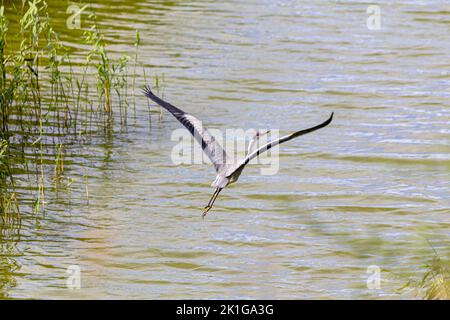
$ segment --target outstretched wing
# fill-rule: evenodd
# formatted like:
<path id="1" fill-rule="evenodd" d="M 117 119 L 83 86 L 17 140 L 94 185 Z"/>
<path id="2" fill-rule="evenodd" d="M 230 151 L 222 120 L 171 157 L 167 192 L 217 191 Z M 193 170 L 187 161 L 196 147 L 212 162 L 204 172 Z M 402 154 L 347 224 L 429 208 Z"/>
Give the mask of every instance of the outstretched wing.
<path id="1" fill-rule="evenodd" d="M 330 117 L 324 122 L 316 126 L 303 130 L 295 132 L 289 135 L 284 136 L 276 140 L 269 142 L 245 157 L 242 161 L 240 165 L 234 171 L 242 170 L 251 160 L 275 146 L 284 142 L 291 140 L 295 138 L 317 130 L 322 128 L 328 125 L 332 121 L 334 113 L 332 113 Z"/>
<path id="2" fill-rule="evenodd" d="M 153 101 L 168 111 L 182 124 L 187 128 L 201 146 L 202 149 L 212 162 L 217 172 L 221 171 L 225 164 L 227 159 L 227 155 L 225 151 L 221 146 L 202 124 L 202 122 L 193 116 L 184 112 L 180 109 L 154 95 L 151 90 L 147 85 L 144 89 L 144 94 Z"/>

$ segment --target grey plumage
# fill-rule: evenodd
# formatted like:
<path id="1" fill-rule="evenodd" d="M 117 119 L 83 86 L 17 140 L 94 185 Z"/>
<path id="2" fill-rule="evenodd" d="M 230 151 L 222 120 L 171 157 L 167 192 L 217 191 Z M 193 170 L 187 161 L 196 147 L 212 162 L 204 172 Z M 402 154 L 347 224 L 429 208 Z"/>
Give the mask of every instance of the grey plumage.
<path id="1" fill-rule="evenodd" d="M 331 113 L 330 117 L 324 122 L 316 126 L 303 130 L 298 131 L 267 143 L 258 149 L 246 155 L 242 160 L 236 163 L 232 162 L 222 147 L 202 124 L 200 120 L 165 101 L 153 94 L 148 86 L 144 88 L 144 94 L 153 101 L 168 111 L 182 124 L 186 127 L 202 147 L 202 149 L 212 162 L 216 170 L 217 175 L 211 186 L 215 188 L 215 192 L 210 200 L 203 213 L 203 218 L 212 207 L 221 190 L 230 184 L 236 182 L 247 164 L 262 153 L 281 143 L 288 141 L 305 134 L 315 131 L 328 125 L 332 121 L 334 113 Z"/>

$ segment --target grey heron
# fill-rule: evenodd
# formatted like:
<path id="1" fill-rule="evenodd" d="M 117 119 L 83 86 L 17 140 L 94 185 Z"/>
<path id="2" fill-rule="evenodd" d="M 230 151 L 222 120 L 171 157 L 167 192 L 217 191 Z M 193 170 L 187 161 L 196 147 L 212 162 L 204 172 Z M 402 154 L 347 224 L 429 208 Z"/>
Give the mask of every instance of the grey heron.
<path id="1" fill-rule="evenodd" d="M 212 207 L 221 190 L 227 186 L 237 181 L 246 165 L 253 159 L 257 157 L 262 153 L 277 145 L 295 138 L 322 128 L 326 126 L 332 121 L 334 113 L 331 113 L 330 117 L 324 122 L 316 126 L 307 129 L 301 130 L 271 141 L 252 152 L 251 147 L 253 144 L 253 139 L 250 144 L 246 156 L 239 161 L 235 162 L 229 158 L 223 148 L 202 124 L 200 120 L 156 96 L 147 85 L 144 89 L 144 94 L 150 99 L 168 111 L 182 124 L 187 128 L 201 146 L 204 153 L 208 156 L 215 168 L 217 175 L 211 185 L 215 190 L 210 200 L 204 209 L 203 218 Z M 258 132 L 255 137 L 259 138 L 260 134 Z"/>

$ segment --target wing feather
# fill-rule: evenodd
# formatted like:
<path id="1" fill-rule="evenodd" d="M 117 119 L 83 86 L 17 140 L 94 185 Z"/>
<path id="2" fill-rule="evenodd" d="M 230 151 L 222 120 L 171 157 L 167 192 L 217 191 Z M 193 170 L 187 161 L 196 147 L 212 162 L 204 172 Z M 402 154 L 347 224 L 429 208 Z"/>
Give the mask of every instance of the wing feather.
<path id="1" fill-rule="evenodd" d="M 144 88 L 144 94 L 153 101 L 171 113 L 181 124 L 187 128 L 197 141 L 201 145 L 202 149 L 212 162 L 217 172 L 221 171 L 226 163 L 227 159 L 227 154 L 223 148 L 202 124 L 200 120 L 167 102 L 161 99 L 152 93 L 151 89 L 148 86 Z"/>
<path id="2" fill-rule="evenodd" d="M 298 131 L 288 135 L 282 137 L 276 140 L 269 142 L 245 157 L 239 166 L 237 166 L 235 171 L 242 170 L 251 160 L 275 146 L 284 142 L 288 141 L 305 134 L 315 131 L 324 127 L 328 125 L 332 121 L 334 113 L 332 113 L 330 117 L 324 122 L 316 126 L 303 130 Z"/>

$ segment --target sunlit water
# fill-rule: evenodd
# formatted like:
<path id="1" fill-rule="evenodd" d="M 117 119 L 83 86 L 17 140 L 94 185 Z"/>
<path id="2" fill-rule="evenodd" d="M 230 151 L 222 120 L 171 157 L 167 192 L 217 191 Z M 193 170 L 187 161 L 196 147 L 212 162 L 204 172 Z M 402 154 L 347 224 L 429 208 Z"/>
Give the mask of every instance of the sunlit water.
<path id="1" fill-rule="evenodd" d="M 115 1 L 114 7 L 99 1 L 93 7 L 116 55 L 133 54 L 134 29 L 140 29 L 143 42 L 139 55 L 149 77 L 164 74 L 164 98 L 202 119 L 207 126 L 214 129 L 241 128 L 279 129 L 284 133 L 316 125 L 334 111 L 336 116 L 330 127 L 280 146 L 280 168 L 277 175 L 262 176 L 257 165 L 247 167 L 238 183 L 223 191 L 211 213 L 202 222 L 201 213 L 212 193 L 213 166 L 199 164 L 175 166 L 170 159 L 175 142 L 170 140 L 171 133 L 181 125 L 165 111 L 160 120 L 158 108 L 152 104 L 151 122 L 146 100 L 139 96 L 135 115 L 129 119 L 127 128 L 72 145 L 67 151 L 67 174 L 76 180 L 72 192 L 48 193 L 45 215 L 24 214 L 20 229 L 4 230 L 0 243 L 0 297 L 9 298 L 320 298 L 410 298 L 411 294 L 395 291 L 411 279 L 423 276 L 423 266 L 437 253 L 444 260 L 449 258 L 450 194 L 450 68 L 450 8 L 446 1 L 377 1 L 381 9 L 381 30 L 369 30 L 366 25 L 368 4 L 360 1 L 254 1 Z M 49 7 L 63 39 L 84 53 L 78 43 L 81 32 L 65 28 L 66 3 Z M 71 264 L 81 267 L 81 290 L 70 290 L 65 286 Z M 381 289 L 373 290 L 367 288 L 368 266 L 378 266 L 382 271 Z M 142 69 L 136 83 L 145 85 Z M 25 197 L 27 188 L 18 191 Z"/>

